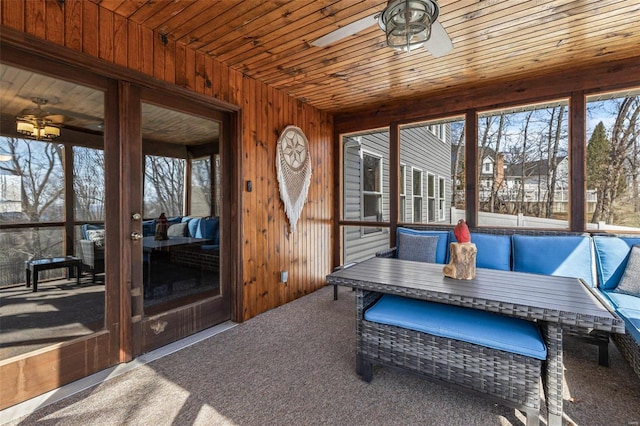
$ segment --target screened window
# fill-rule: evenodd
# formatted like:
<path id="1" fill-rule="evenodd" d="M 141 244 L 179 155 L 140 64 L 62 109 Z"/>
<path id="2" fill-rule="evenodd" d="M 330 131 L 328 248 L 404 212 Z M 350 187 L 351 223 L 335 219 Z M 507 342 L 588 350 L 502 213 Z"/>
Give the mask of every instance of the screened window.
<path id="1" fill-rule="evenodd" d="M 191 196 L 190 215 L 199 216 L 208 216 L 212 214 L 212 170 L 210 157 L 191 160 Z"/>
<path id="2" fill-rule="evenodd" d="M 148 155 L 145 158 L 144 191 L 144 218 L 157 218 L 162 212 L 168 217 L 180 216 L 183 214 L 185 177 L 185 159 Z"/>
<path id="3" fill-rule="evenodd" d="M 600 94 L 587 97 L 587 145 L 586 152 L 587 184 L 585 214 L 588 229 L 611 230 L 619 232 L 640 230 L 640 88 L 623 92 Z"/>
<path id="4" fill-rule="evenodd" d="M 568 100 L 559 100 L 542 104 L 527 105 L 482 113 L 478 115 L 478 163 L 483 167 L 478 172 L 478 180 L 481 184 L 478 193 L 478 224 L 488 226 L 550 228 L 568 228 L 569 204 L 566 194 L 569 186 L 568 131 Z"/>

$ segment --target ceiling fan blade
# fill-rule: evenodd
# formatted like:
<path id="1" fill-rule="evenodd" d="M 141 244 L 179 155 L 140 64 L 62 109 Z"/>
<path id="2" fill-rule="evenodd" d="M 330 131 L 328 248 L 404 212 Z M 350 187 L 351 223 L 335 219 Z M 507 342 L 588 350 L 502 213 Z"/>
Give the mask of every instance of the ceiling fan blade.
<path id="1" fill-rule="evenodd" d="M 47 109 L 47 113 L 53 117 L 59 116 L 57 117 L 63 116 L 65 121 L 72 119 L 77 119 L 82 120 L 88 122 L 94 122 L 101 123 L 104 121 L 103 118 L 87 114 L 59 108 L 52 107 Z"/>
<path id="2" fill-rule="evenodd" d="M 376 24 L 380 13 L 376 13 L 344 26 L 317 39 L 310 44 L 313 46 L 320 47 L 324 47 L 333 43 L 341 40 L 349 36 L 355 35 L 359 32 Z"/>
<path id="3" fill-rule="evenodd" d="M 63 124 L 66 120 L 67 122 L 67 118 L 65 115 L 59 114 L 49 114 L 44 117 L 50 120 L 55 124 Z"/>
<path id="4" fill-rule="evenodd" d="M 431 35 L 429 39 L 425 44 L 425 46 L 434 57 L 441 57 L 447 54 L 453 50 L 453 45 L 451 40 L 446 31 L 439 21 L 435 21 L 432 25 L 431 31 Z"/>

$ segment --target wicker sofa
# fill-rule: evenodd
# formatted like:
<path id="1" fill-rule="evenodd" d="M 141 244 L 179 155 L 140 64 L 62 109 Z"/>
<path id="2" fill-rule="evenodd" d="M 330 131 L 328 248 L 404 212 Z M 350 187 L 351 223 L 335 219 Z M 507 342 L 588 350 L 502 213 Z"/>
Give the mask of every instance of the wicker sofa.
<path id="1" fill-rule="evenodd" d="M 203 244 L 197 247 L 203 254 L 202 258 L 206 260 L 207 266 L 215 263 L 214 267 L 217 271 L 219 259 L 219 217 L 201 217 L 179 216 L 168 218 L 170 235 L 198 238 L 205 238 L 211 240 L 207 244 Z M 80 229 L 81 237 L 78 247 L 78 256 L 82 259 L 83 269 L 91 273 L 95 283 L 97 274 L 105 272 L 104 228 L 104 224 L 83 224 Z M 157 219 L 143 220 L 143 236 L 146 237 L 155 235 Z"/>
<path id="2" fill-rule="evenodd" d="M 625 334 L 614 334 L 612 338 L 618 348 L 640 378 L 640 297 L 616 292 L 616 288 L 619 284 L 628 261 L 629 254 L 633 245 L 640 244 L 640 236 L 601 236 L 595 235 L 593 239 L 597 261 L 598 287 L 600 291 L 615 309 L 618 316 L 625 321 Z"/>
<path id="3" fill-rule="evenodd" d="M 635 244 L 640 244 L 640 236 L 591 235 L 557 231 L 495 230 L 483 229 L 470 232 L 472 241 L 478 248 L 476 263 L 478 267 L 552 275 L 569 276 L 580 278 L 594 289 L 594 294 L 610 306 L 625 323 L 626 333 L 611 335 L 614 342 L 636 373 L 640 378 L 640 298 L 614 292 L 623 274 L 631 248 Z M 599 349 L 599 365 L 608 366 L 608 353 L 609 333 L 564 327 L 564 334 L 576 336 L 589 343 L 597 345 Z M 407 233 L 439 237 L 435 263 L 448 263 L 448 252 L 441 249 L 456 241 L 452 231 L 443 230 L 419 230 L 399 228 L 398 233 Z M 376 254 L 386 257 L 396 257 L 398 251 L 396 247 Z"/>

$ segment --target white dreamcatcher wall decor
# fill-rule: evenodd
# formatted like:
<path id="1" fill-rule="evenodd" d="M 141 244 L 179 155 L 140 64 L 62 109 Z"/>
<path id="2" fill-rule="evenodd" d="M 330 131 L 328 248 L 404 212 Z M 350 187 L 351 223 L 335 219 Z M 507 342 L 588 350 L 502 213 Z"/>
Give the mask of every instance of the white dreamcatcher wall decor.
<path id="1" fill-rule="evenodd" d="M 277 142 L 276 165 L 279 185 L 280 197 L 284 204 L 286 214 L 290 222 L 291 232 L 295 232 L 297 222 L 302 212 L 310 184 L 312 171 L 308 140 L 301 129 L 295 126 L 289 125 L 282 132 Z"/>

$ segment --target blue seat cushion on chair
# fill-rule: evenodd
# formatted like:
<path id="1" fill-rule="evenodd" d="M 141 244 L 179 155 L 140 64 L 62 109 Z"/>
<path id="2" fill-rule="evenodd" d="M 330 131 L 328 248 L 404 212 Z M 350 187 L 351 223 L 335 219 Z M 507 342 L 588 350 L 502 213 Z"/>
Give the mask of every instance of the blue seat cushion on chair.
<path id="1" fill-rule="evenodd" d="M 198 238 L 204 238 L 212 240 L 214 239 L 214 234 L 218 225 L 218 218 L 206 217 L 200 219 L 199 225 L 195 237 Z"/>
<path id="2" fill-rule="evenodd" d="M 90 239 L 87 231 L 92 230 L 103 230 L 105 229 L 103 224 L 82 224 L 81 229 L 82 239 L 86 240 Z"/>
<path id="3" fill-rule="evenodd" d="M 374 322 L 401 327 L 441 337 L 463 341 L 495 349 L 518 354 L 542 360 L 546 359 L 547 351 L 540 331 L 535 323 L 520 319 L 474 309 L 414 299 L 393 295 L 383 295 L 376 304 L 365 312 L 365 320 Z"/>
<path id="4" fill-rule="evenodd" d="M 471 242 L 475 244 L 477 249 L 476 260 L 476 266 L 480 268 L 484 268 L 500 270 L 511 270 L 511 238 L 507 235 L 499 235 L 479 233 L 471 233 Z M 451 242 L 457 242 L 455 235 L 451 231 Z"/>
<path id="5" fill-rule="evenodd" d="M 640 244 L 640 237 L 624 237 L 602 236 L 594 236 L 593 238 L 595 249 L 599 287 L 604 290 L 613 289 L 618 285 L 626 267 L 631 247 L 635 244 Z"/>
<path id="6" fill-rule="evenodd" d="M 436 250 L 436 254 L 435 263 L 445 264 L 448 260 L 448 256 L 449 236 L 449 231 L 431 231 L 415 230 L 407 228 L 399 227 L 397 230 L 397 237 L 399 237 L 399 234 L 402 233 L 413 235 L 438 236 L 439 238 Z M 399 238 L 397 238 L 398 242 Z"/>
<path id="7" fill-rule="evenodd" d="M 594 285 L 590 236 L 531 236 L 514 234 L 512 237 L 513 271 L 580 278 L 590 285 Z"/>

